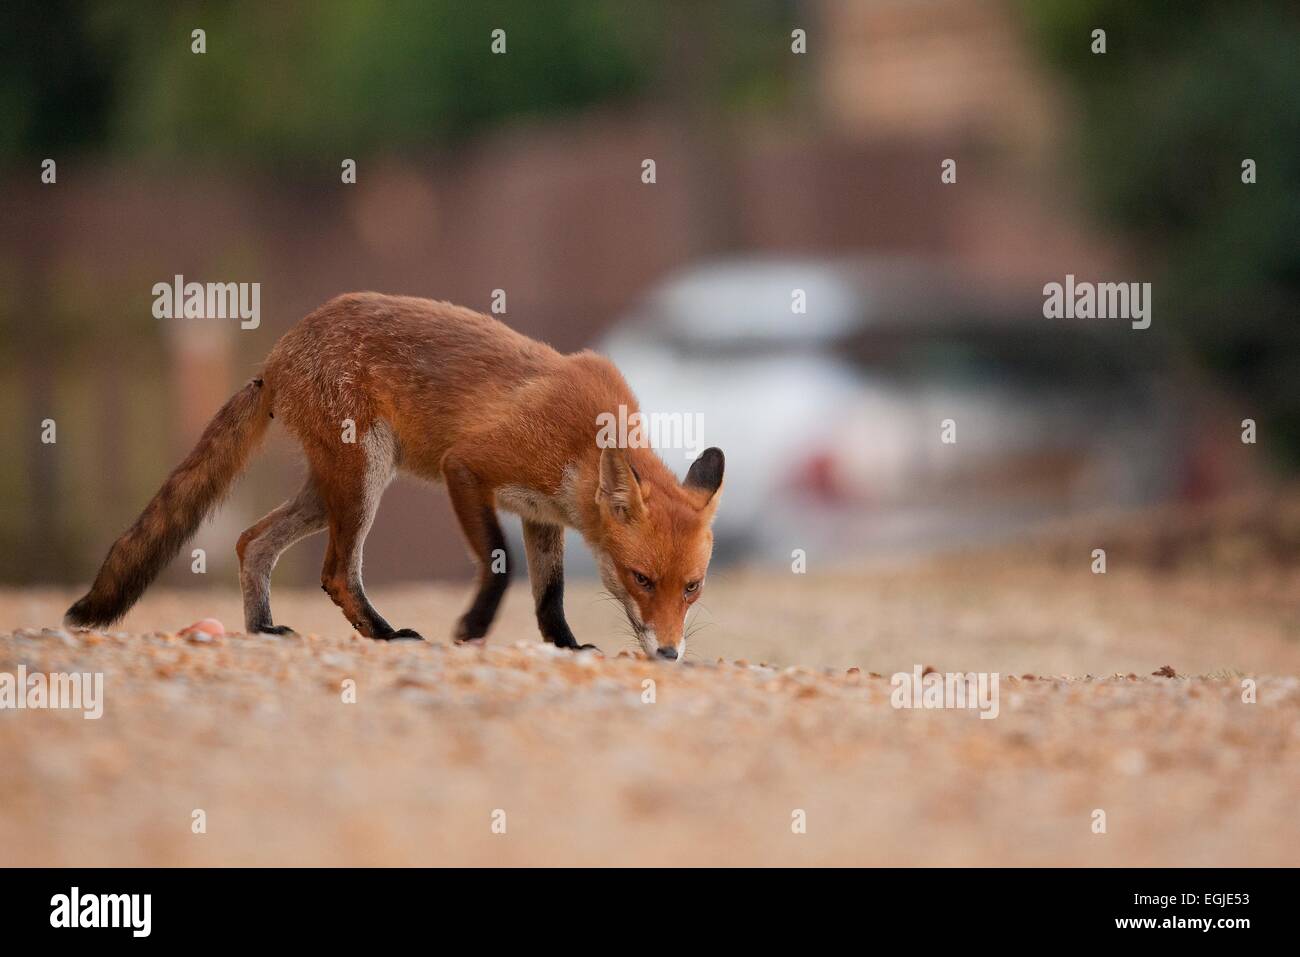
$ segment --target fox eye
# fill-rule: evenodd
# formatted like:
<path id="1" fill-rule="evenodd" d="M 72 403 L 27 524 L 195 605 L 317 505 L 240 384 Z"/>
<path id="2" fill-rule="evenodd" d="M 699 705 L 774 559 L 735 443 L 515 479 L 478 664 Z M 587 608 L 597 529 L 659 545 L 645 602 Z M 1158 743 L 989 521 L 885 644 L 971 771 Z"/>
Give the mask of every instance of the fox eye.
<path id="1" fill-rule="evenodd" d="M 702 581 L 696 580 L 687 583 L 685 587 L 685 593 L 688 595 L 692 595 L 699 591 Z"/>
<path id="2" fill-rule="evenodd" d="M 634 579 L 638 586 L 648 591 L 652 590 L 654 586 L 654 582 L 647 576 L 637 571 L 633 571 L 632 574 Z"/>

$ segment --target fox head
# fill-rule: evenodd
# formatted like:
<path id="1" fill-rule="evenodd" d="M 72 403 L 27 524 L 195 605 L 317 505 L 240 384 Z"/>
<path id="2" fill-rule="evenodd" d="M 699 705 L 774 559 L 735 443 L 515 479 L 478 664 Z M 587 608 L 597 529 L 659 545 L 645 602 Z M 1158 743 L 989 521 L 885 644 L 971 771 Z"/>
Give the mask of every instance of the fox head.
<path id="1" fill-rule="evenodd" d="M 724 454 L 717 448 L 706 449 L 693 463 L 681 484 L 665 469 L 655 469 L 653 474 L 639 475 L 624 449 L 604 448 L 601 454 L 596 498 L 600 521 L 600 537 L 593 545 L 604 587 L 622 604 L 632 627 L 647 656 L 681 661 L 685 653 L 684 623 L 687 613 L 702 592 L 713 546 L 712 526 L 724 472 Z"/>

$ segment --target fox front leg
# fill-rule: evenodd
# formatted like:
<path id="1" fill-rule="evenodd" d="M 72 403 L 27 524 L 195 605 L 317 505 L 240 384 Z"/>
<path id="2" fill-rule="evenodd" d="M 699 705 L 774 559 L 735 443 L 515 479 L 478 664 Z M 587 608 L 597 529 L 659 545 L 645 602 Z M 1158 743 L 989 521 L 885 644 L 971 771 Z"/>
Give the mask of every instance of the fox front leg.
<path id="1" fill-rule="evenodd" d="M 509 582 L 510 564 L 504 536 L 498 520 L 491 491 L 482 484 L 475 472 L 453 453 L 448 453 L 443 462 L 443 473 L 452 506 L 470 549 L 479 567 L 478 588 L 470 607 L 458 621 L 453 637 L 457 643 L 476 642 L 484 638 L 494 620 L 502 598 Z"/>
<path id="2" fill-rule="evenodd" d="M 564 531 L 560 526 L 525 520 L 523 524 L 524 541 L 538 626 L 544 640 L 560 647 L 575 650 L 598 649 L 592 644 L 579 645 L 565 619 L 563 605 L 564 582 L 563 569 Z"/>

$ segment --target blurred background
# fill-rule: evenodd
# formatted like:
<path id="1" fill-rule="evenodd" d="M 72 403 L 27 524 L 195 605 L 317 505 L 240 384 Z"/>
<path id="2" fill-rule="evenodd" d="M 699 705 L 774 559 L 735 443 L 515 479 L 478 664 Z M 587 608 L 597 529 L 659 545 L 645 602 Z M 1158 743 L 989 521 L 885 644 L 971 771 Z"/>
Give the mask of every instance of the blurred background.
<path id="1" fill-rule="evenodd" d="M 1291 477 L 1300 454 L 1300 15 L 1293 4 L 1135 4 L 1113 0 L 755 0 L 712 4 L 608 2 L 146 3 L 7 3 L 0 58 L 0 582 L 83 583 L 211 416 L 293 323 L 336 293 L 364 289 L 448 299 L 485 311 L 504 289 L 507 323 L 564 351 L 597 346 L 618 361 L 646 409 L 701 415 L 704 441 L 726 449 L 729 481 L 717 533 L 721 560 L 788 563 L 794 547 L 840 559 L 927 552 L 1019 534 L 1057 518 L 1160 504 L 1196 510 L 1225 496 L 1260 495 Z M 366 549 L 370 583 L 466 577 L 471 571 L 441 492 L 403 479 L 390 490 Z M 291 493 L 300 470 L 294 444 L 274 429 L 272 442 L 194 545 L 208 550 L 208 574 L 227 584 L 238 532 Z M 1082 280 L 1153 283 L 1152 328 L 1138 333 L 1124 320 L 1045 320 L 1042 287 L 1069 273 Z M 152 286 L 179 274 L 191 281 L 260 282 L 262 322 L 154 319 Z M 318 537 L 285 555 L 277 580 L 313 584 L 324 542 Z M 172 584 L 204 583 L 179 559 L 168 574 Z M 940 444 L 940 422 L 957 421 L 957 444 Z M 490 53 L 492 30 L 506 30 L 506 54 Z M 1256 420 L 1258 444 L 1242 444 L 1244 418 Z M 41 183 L 43 159 L 57 160 L 57 182 Z M 206 30 L 206 54 L 191 53 L 192 30 Z M 792 30 L 806 30 L 807 53 L 792 53 Z M 940 182 L 943 160 L 956 160 L 956 183 Z M 40 441 L 45 418 L 57 422 L 57 443 Z M 1107 30 L 1106 54 L 1091 53 L 1096 28 Z M 345 159 L 356 160 L 356 184 L 340 182 Z M 791 311 L 793 289 L 805 290 L 806 313 Z M 1256 162 L 1257 182 L 1242 183 L 1243 160 Z M 655 183 L 642 182 L 643 160 L 655 160 Z M 1253 519 L 1278 540 L 1266 509 Z"/>

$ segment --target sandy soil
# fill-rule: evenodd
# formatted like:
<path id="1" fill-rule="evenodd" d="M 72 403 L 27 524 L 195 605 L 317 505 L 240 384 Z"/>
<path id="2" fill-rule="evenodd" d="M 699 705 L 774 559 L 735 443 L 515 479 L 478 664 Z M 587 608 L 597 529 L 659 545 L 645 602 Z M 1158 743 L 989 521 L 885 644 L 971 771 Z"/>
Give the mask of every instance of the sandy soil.
<path id="1" fill-rule="evenodd" d="M 0 711 L 0 864 L 873 864 L 1300 865 L 1300 602 L 1300 573 L 1293 564 L 1113 568 L 1103 577 L 1040 553 L 1002 552 L 910 567 L 808 575 L 733 572 L 714 576 L 687 663 L 673 666 L 627 658 L 616 611 L 589 585 L 571 585 L 570 618 L 579 637 L 601 644 L 608 657 L 557 653 L 536 640 L 526 588 L 516 583 L 487 649 L 451 648 L 445 637 L 468 592 L 455 586 L 372 589 L 376 604 L 395 625 L 419 628 L 432 642 L 386 645 L 356 638 L 320 591 L 277 591 L 276 619 L 297 626 L 305 637 L 196 640 L 171 633 L 205 615 L 240 622 L 235 592 L 151 592 L 114 635 L 46 633 L 74 595 L 63 590 L 0 592 L 0 672 L 98 671 L 105 675 L 105 715 L 95 722 L 68 711 Z M 985 721 L 972 711 L 894 709 L 889 676 L 916 666 L 1001 673 L 1000 715 Z M 1256 678 L 1257 702 L 1243 702 L 1244 677 Z M 194 810 L 206 812 L 206 833 L 191 832 Z M 1106 813 L 1106 834 L 1092 832 L 1096 809 Z M 798 810 L 806 816 L 806 834 L 791 829 Z M 343 701 L 348 680 L 355 682 L 356 703 Z M 1151 676 L 1166 664 L 1180 677 Z"/>

